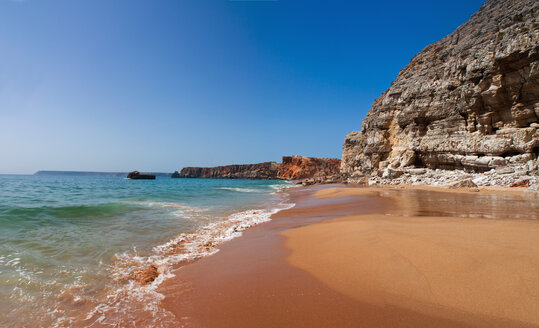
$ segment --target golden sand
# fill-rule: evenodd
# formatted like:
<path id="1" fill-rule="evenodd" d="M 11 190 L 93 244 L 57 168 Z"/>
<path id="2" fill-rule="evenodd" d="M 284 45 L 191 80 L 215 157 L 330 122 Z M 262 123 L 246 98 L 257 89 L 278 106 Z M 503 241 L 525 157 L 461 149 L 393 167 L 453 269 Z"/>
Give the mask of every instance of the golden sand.
<path id="1" fill-rule="evenodd" d="M 360 301 L 380 305 L 394 305 L 439 316 L 448 316 L 446 308 L 456 312 L 477 314 L 534 324 L 539 324 L 539 239 L 539 221 L 533 220 L 413 216 L 374 214 L 353 216 L 331 220 L 282 232 L 286 239 L 285 245 L 292 251 L 286 262 L 310 273 L 331 288 Z M 318 191 L 315 197 L 320 198 L 360 195 L 372 195 L 372 188 L 332 188 Z"/>
<path id="2" fill-rule="evenodd" d="M 219 253 L 180 268 L 175 273 L 176 277 L 166 281 L 159 290 L 166 296 L 163 305 L 186 327 L 487 327 L 535 327 L 539 325 L 539 205 L 537 195 L 513 191 L 492 191 L 448 190 L 439 188 L 359 187 L 316 186 L 288 191 L 297 207 L 273 215 L 272 221 L 255 227 L 245 232 L 244 236 L 223 244 Z"/>

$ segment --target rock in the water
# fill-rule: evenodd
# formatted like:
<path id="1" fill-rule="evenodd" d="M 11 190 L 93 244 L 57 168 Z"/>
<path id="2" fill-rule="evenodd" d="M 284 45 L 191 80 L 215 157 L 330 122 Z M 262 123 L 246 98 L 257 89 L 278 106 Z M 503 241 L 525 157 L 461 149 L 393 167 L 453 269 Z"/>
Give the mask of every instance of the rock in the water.
<path id="1" fill-rule="evenodd" d="M 142 174 L 138 171 L 132 171 L 134 172 L 130 172 L 127 176 L 128 179 L 156 179 L 156 176 L 152 174 Z"/>
<path id="2" fill-rule="evenodd" d="M 148 284 L 152 282 L 157 278 L 159 274 L 157 266 L 153 264 L 152 264 L 150 265 L 149 265 L 145 268 L 135 273 L 134 278 L 139 284 L 144 285 Z"/>
<path id="3" fill-rule="evenodd" d="M 179 178 L 181 177 L 179 172 L 178 171 L 174 171 L 174 173 L 172 173 L 171 178 Z"/>
<path id="4" fill-rule="evenodd" d="M 483 172 L 532 159 L 536 164 L 539 151 L 539 25 L 538 19 L 539 5 L 538 0 L 489 0 L 470 19 L 453 33 L 436 43 L 428 46 L 411 60 L 388 89 L 374 103 L 363 122 L 361 131 L 352 132 L 346 136 L 343 148 L 342 173 L 355 176 L 383 174 L 386 168 L 400 169 L 408 167 Z"/>

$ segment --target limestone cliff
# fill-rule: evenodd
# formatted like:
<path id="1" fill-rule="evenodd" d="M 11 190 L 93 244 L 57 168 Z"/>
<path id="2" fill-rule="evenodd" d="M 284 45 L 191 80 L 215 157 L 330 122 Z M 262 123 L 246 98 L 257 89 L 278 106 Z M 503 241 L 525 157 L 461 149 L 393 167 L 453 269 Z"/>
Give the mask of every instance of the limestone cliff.
<path id="1" fill-rule="evenodd" d="M 286 156 L 282 158 L 282 163 L 277 176 L 282 179 L 289 179 L 293 180 L 311 178 L 315 178 L 328 177 L 339 173 L 341 161 L 339 159 L 321 158 L 316 158 L 301 156 Z"/>
<path id="2" fill-rule="evenodd" d="M 186 167 L 181 170 L 180 177 L 185 178 L 221 178 L 244 179 L 278 179 L 277 175 L 280 165 L 279 163 L 273 162 L 263 162 L 265 163 L 237 165 L 231 165 L 212 167 Z"/>
<path id="3" fill-rule="evenodd" d="M 346 136 L 343 148 L 341 171 L 353 177 L 369 174 L 387 174 L 388 170 L 403 173 L 407 168 L 458 169 L 473 171 L 484 171 L 514 163 L 534 163 L 528 167 L 536 173 L 539 147 L 539 2 L 535 0 L 489 0 L 469 20 L 454 32 L 437 43 L 428 46 L 411 60 L 387 90 L 374 103 L 363 122 L 361 131 L 353 132 Z"/>

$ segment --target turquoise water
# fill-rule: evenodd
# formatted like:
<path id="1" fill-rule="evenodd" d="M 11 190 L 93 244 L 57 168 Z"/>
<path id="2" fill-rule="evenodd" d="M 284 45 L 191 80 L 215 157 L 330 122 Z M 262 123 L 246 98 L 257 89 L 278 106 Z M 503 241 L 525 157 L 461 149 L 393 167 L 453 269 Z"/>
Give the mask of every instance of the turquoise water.
<path id="1" fill-rule="evenodd" d="M 192 179 L 158 178 L 154 180 L 130 180 L 114 177 L 58 176 L 0 176 L 0 326 L 40 327 L 89 326 L 96 323 L 115 326 L 132 312 L 146 311 L 153 317 L 167 317 L 158 307 L 160 297 L 155 290 L 160 282 L 170 276 L 173 265 L 215 252 L 216 248 L 206 245 L 215 245 L 238 235 L 248 226 L 267 220 L 270 214 L 289 205 L 278 190 L 290 184 L 281 181 Z M 132 280 L 136 273 L 150 264 L 157 266 L 161 274 L 157 280 L 146 286 L 141 286 Z"/>

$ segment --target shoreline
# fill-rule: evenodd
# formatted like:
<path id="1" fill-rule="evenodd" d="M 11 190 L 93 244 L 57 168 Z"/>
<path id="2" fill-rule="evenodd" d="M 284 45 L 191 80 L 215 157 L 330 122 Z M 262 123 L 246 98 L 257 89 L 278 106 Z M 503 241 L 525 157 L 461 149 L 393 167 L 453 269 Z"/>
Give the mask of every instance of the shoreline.
<path id="1" fill-rule="evenodd" d="M 539 324 L 539 318 L 510 311 L 504 316 L 492 317 L 492 311 L 497 305 L 491 305 L 486 312 L 481 309 L 453 308 L 435 298 L 414 296 L 418 300 L 410 302 L 396 297 L 378 303 L 374 295 L 387 294 L 388 286 L 380 285 L 366 298 L 347 291 L 361 285 L 362 280 L 345 287 L 328 280 L 350 281 L 350 277 L 339 276 L 335 268 L 346 268 L 354 258 L 349 249 L 358 246 L 350 241 L 345 242 L 346 230 L 357 226 L 357 222 L 367 217 L 378 219 L 377 224 L 390 215 L 411 220 L 455 221 L 442 223 L 443 229 L 468 226 L 478 218 L 490 218 L 495 220 L 495 231 L 502 221 L 521 230 L 523 222 L 527 222 L 525 231 L 535 236 L 539 222 L 525 219 L 525 210 L 533 209 L 528 218 L 538 219 L 538 209 L 534 202 L 526 203 L 526 199 L 537 199 L 535 194 L 525 193 L 521 190 L 489 189 L 480 191 L 419 186 L 367 187 L 333 185 L 319 185 L 286 189 L 296 207 L 271 215 L 271 221 L 248 229 L 241 237 L 220 245 L 218 253 L 173 270 L 175 276 L 164 282 L 157 290 L 165 296 L 163 308 L 174 314 L 177 320 L 186 326 L 236 327 L 293 325 L 298 327 L 354 326 L 354 322 L 362 322 L 369 326 L 431 326 L 433 321 L 439 326 L 531 326 Z M 470 198 L 478 200 L 483 209 L 467 202 L 461 209 L 446 204 L 441 208 L 437 202 L 460 202 Z M 450 244 L 459 242 L 451 234 L 440 232 L 441 227 L 434 230 Z M 323 261 L 335 257 L 336 251 L 341 254 L 342 263 L 328 265 Z M 346 227 L 329 233 L 326 228 L 333 225 L 342 225 Z M 537 260 L 539 251 L 534 249 L 531 255 L 532 264 Z M 401 223 L 404 234 L 413 222 Z M 481 303 L 483 295 L 479 290 L 474 301 Z M 535 267 L 526 267 L 523 271 L 534 272 Z M 539 306 L 539 300 L 531 299 L 531 304 Z M 465 283 L 466 279 L 456 283 L 457 288 Z M 342 249 L 335 249 L 339 242 L 343 242 Z M 356 266 L 351 277 L 360 272 Z M 512 220 L 501 220 L 507 214 Z M 492 220 L 482 222 L 492 226 Z M 330 274 L 319 268 L 328 268 Z M 470 234 L 476 236 L 480 229 Z M 379 262 L 385 265 L 392 261 Z M 401 283 L 407 285 L 406 278 Z"/>
<path id="2" fill-rule="evenodd" d="M 201 260 L 219 252 L 222 245 L 239 237 L 247 230 L 262 223 L 269 221 L 272 215 L 289 208 L 294 204 L 287 203 L 287 197 L 279 196 L 277 201 L 273 196 L 281 190 L 289 188 L 281 186 L 268 193 L 265 201 L 258 206 L 238 208 L 230 214 L 223 216 L 221 220 L 210 221 L 193 231 L 181 232 L 170 239 L 153 247 L 150 253 L 142 256 L 125 253 L 117 254 L 111 266 L 111 278 L 119 282 L 119 286 L 102 295 L 103 301 L 98 303 L 95 307 L 81 311 L 75 310 L 78 314 L 70 324 L 79 327 L 95 326 L 100 327 L 117 326 L 129 322 L 137 326 L 160 327 L 177 327 L 178 321 L 159 305 L 164 296 L 158 291 L 162 284 L 174 277 L 173 271 Z M 259 191 L 247 188 L 220 187 L 216 189 L 231 190 L 237 192 L 253 192 L 258 193 Z M 170 203 L 166 207 L 179 208 L 184 206 Z"/>

